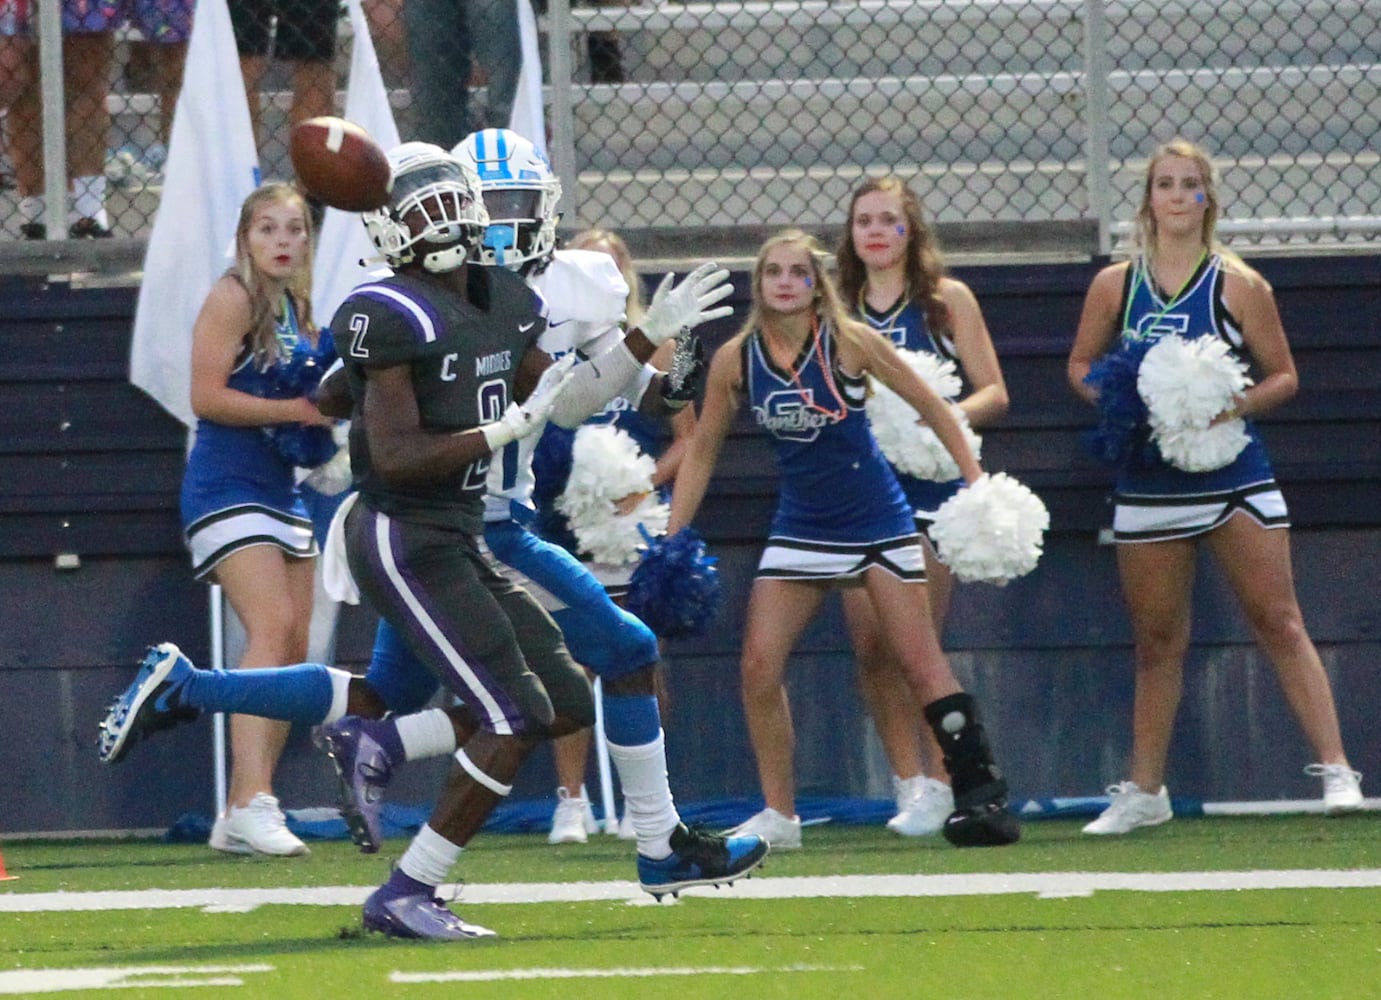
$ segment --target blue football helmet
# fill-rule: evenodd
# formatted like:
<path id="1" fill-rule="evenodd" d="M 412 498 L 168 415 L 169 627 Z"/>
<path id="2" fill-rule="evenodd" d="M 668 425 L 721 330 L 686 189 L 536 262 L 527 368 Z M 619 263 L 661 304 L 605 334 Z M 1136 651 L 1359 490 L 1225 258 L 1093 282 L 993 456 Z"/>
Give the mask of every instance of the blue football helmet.
<path id="1" fill-rule="evenodd" d="M 473 167 L 479 178 L 484 202 L 490 220 L 475 257 L 481 264 L 502 266 L 517 270 L 530 261 L 545 259 L 554 251 L 556 243 L 557 206 L 562 189 L 547 160 L 530 141 L 513 131 L 504 129 L 486 129 L 466 136 L 452 151 L 455 156 Z"/>

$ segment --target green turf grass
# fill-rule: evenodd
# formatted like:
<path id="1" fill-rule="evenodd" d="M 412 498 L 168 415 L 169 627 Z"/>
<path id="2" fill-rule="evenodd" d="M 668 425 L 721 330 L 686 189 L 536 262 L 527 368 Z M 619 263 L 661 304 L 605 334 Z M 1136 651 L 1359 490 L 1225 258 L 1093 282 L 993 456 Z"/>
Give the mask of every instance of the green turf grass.
<path id="1" fill-rule="evenodd" d="M 357 907 L 264 906 L 244 914 L 192 909 L 0 914 L 0 992 L 8 970 L 146 966 L 271 966 L 271 970 L 234 973 L 243 986 L 121 988 L 123 997 L 297 997 L 634 998 L 816 998 L 1095 998 L 1366 999 L 1381 995 L 1381 888 L 1185 892 L 1097 892 L 1090 896 L 1039 899 L 1030 894 L 949 897 L 749 900 L 729 889 L 658 906 L 610 902 L 464 905 L 456 904 L 467 919 L 498 929 L 498 941 L 458 944 L 408 944 L 359 933 Z M 847 874 L 1381 868 L 1381 817 L 1370 815 L 1334 820 L 1305 817 L 1182 820 L 1126 838 L 1082 838 L 1074 821 L 1029 823 L 1022 844 L 1000 850 L 958 851 L 938 840 L 904 841 L 877 827 L 817 827 L 806 830 L 806 849 L 770 857 L 764 878 Z M 277 861 L 223 857 L 202 848 L 146 842 L 13 842 L 3 845 L 6 864 L 19 881 L 0 883 L 0 894 L 108 889 L 376 885 L 406 842 L 387 841 L 383 855 L 366 858 L 341 841 L 313 844 L 312 858 Z M 538 835 L 484 835 L 464 854 L 459 871 L 470 883 L 632 880 L 632 845 L 609 838 L 553 849 Z M 439 983 L 395 982 L 390 976 L 538 970 L 659 970 L 661 974 Z"/>

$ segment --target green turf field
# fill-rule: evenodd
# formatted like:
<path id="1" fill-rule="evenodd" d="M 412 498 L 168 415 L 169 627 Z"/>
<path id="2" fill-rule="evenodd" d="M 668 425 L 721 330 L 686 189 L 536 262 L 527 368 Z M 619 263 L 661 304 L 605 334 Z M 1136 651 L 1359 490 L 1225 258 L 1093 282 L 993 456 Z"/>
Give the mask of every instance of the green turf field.
<path id="1" fill-rule="evenodd" d="M 1267 998 L 1365 1000 L 1381 997 L 1381 814 L 1330 820 L 1316 817 L 1184 819 L 1125 839 L 1080 837 L 1078 821 L 1028 823 L 1022 843 L 1012 848 L 959 852 L 938 840 L 903 841 L 879 827 L 825 826 L 807 829 L 805 849 L 771 857 L 763 874 L 738 888 L 694 891 L 673 902 L 654 904 L 632 885 L 631 844 L 600 836 L 583 846 L 549 847 L 541 835 L 481 835 L 458 869 L 469 884 L 456 905 L 467 919 L 498 930 L 497 941 L 411 945 L 359 932 L 358 900 L 384 877 L 406 841 L 388 841 L 380 856 L 360 856 L 348 842 L 315 843 L 310 859 L 270 860 L 218 856 L 203 847 L 142 842 L 12 842 L 0 846 L 13 881 L 0 883 L 0 995 L 73 995 L 277 997 L 649 998 L 986 998 Z M 250 890 L 278 890 L 270 903 Z M 576 901 L 527 901 L 566 894 Z"/>

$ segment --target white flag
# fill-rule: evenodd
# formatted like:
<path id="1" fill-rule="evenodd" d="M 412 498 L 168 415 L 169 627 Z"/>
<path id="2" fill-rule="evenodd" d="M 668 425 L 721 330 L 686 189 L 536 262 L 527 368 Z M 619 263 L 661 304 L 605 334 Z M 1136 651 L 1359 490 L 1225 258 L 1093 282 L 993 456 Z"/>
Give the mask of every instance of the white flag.
<path id="1" fill-rule="evenodd" d="M 369 269 L 361 266 L 360 261 L 377 253 L 357 213 L 328 209 L 323 222 L 315 261 L 313 291 L 313 315 L 319 325 L 328 325 L 336 309 L 354 287 L 363 281 Z M 364 128 L 386 151 L 399 144 L 400 139 L 360 0 L 348 0 L 354 43 L 344 113 L 344 117 Z"/>
<path id="2" fill-rule="evenodd" d="M 548 156 L 544 118 L 542 78 L 536 20 L 529 0 L 516 0 L 521 38 L 522 64 L 518 85 L 510 120 L 509 129 L 530 140 L 543 156 Z"/>
<path id="3" fill-rule="evenodd" d="M 174 116 L 161 201 L 147 245 L 131 343 L 130 379 L 186 425 L 194 423 L 190 400 L 190 365 L 193 324 L 212 285 L 232 262 L 235 230 L 242 202 L 258 186 L 260 178 L 257 152 L 226 0 L 202 0 L 197 6 L 188 52 L 184 81 Z"/>

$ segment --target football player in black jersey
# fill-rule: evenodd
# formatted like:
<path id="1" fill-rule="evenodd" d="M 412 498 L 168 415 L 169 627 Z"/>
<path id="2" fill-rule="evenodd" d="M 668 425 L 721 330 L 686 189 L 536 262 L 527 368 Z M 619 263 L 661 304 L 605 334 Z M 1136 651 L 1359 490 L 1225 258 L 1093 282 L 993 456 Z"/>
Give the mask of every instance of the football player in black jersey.
<path id="1" fill-rule="evenodd" d="M 344 524 L 352 574 L 377 610 L 399 630 L 448 689 L 473 709 L 482 724 L 458 750 L 436 807 L 389 879 L 364 905 L 365 928 L 408 937 L 467 938 L 493 933 L 462 921 L 435 896 L 463 849 L 510 787 L 520 763 L 539 741 L 593 724 L 590 685 L 571 659 L 553 621 L 528 594 L 491 570 L 479 551 L 485 483 L 491 452 L 541 427 L 569 373 L 570 363 L 556 364 L 535 343 L 545 326 L 544 305 L 517 276 L 465 264 L 486 223 L 477 177 L 439 147 L 410 142 L 391 153 L 395 177 L 391 207 L 366 215 L 366 227 L 396 274 L 356 288 L 341 306 L 332 324 L 343 333 L 342 353 L 354 403 L 350 451 L 359 497 Z"/>

